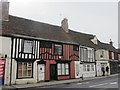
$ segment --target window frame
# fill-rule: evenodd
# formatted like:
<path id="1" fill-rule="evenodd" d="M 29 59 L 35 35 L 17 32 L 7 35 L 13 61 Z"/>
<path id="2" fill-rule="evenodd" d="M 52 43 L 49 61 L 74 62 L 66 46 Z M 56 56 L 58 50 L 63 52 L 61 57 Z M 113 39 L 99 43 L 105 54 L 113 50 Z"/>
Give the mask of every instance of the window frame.
<path id="1" fill-rule="evenodd" d="M 81 47 L 80 48 L 80 56 L 81 54 L 80 59 L 82 61 L 86 61 L 84 62 L 88 61 L 88 55 L 87 48 Z"/>
<path id="2" fill-rule="evenodd" d="M 87 72 L 91 71 L 90 68 L 90 64 L 87 64 Z M 88 68 L 88 66 L 89 66 L 89 67 Z"/>
<path id="3" fill-rule="evenodd" d="M 73 51 L 79 51 L 79 45 L 73 45 Z"/>
<path id="4" fill-rule="evenodd" d="M 16 76 L 17 76 L 17 79 L 27 79 L 27 78 L 33 78 L 33 62 L 32 61 L 17 61 L 17 73 Z M 19 77 L 19 63 L 22 63 L 22 65 L 23 65 L 23 63 L 27 63 L 27 65 L 28 65 L 28 63 L 31 63 L 31 76 L 23 76 L 23 73 L 22 73 L 22 76 L 21 77 Z M 26 69 L 27 71 L 30 70 L 28 69 L 28 66 L 27 66 L 27 69 Z M 23 66 L 22 66 L 22 70 L 25 70 L 25 69 L 23 69 Z M 28 72 L 27 75 L 28 75 Z M 23 71 L 22 72 L 23 72 Z"/>
<path id="5" fill-rule="evenodd" d="M 94 53 L 93 49 L 88 49 L 88 60 L 89 62 L 93 62 L 94 60 Z"/>
<path id="6" fill-rule="evenodd" d="M 91 71 L 95 71 L 95 69 L 94 64 L 91 64 Z"/>
<path id="7" fill-rule="evenodd" d="M 54 54 L 56 55 L 63 56 L 63 45 L 61 44 L 55 43 L 54 46 Z M 59 55 L 59 51 L 57 51 L 57 54 L 56 51 L 56 47 L 57 49 L 58 50 L 58 48 L 57 47 L 60 46 L 61 50 L 61 53 Z M 57 45 L 57 46 L 56 46 L 56 45 Z"/>
<path id="8" fill-rule="evenodd" d="M 105 57 L 105 52 L 106 51 L 102 50 L 100 52 L 100 59 L 104 59 Z"/>
<path id="9" fill-rule="evenodd" d="M 33 53 L 34 45 L 34 41 L 33 40 L 23 39 L 22 38 L 22 42 L 21 45 L 22 43 L 21 48 L 21 52 L 24 53 L 32 54 Z M 28 51 L 30 52 L 25 51 L 25 42 L 27 41 L 32 42 L 32 46 L 31 47 L 32 51 Z"/>
<path id="10" fill-rule="evenodd" d="M 57 74 L 58 76 L 69 76 L 70 75 L 70 64 L 69 63 L 57 63 Z M 58 67 L 58 66 L 60 66 Z M 66 66 L 67 65 L 67 66 Z M 64 70 L 63 70 L 64 69 Z M 64 71 L 64 72 L 63 72 Z"/>
<path id="11" fill-rule="evenodd" d="M 111 56 L 112 54 L 112 60 L 114 60 L 115 59 L 114 54 L 114 52 L 112 52 Z"/>
<path id="12" fill-rule="evenodd" d="M 48 41 L 40 41 L 40 48 L 52 48 L 52 42 Z"/>

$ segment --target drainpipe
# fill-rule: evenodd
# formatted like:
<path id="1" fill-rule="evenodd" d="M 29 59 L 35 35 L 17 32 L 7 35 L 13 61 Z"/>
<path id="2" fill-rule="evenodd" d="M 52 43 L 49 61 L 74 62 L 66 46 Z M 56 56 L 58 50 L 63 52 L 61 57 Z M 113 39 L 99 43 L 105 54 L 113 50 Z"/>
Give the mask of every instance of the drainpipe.
<path id="1" fill-rule="evenodd" d="M 96 60 L 97 62 L 96 57 L 96 50 L 94 50 L 94 54 L 95 64 L 95 73 L 96 73 L 95 77 L 97 77 L 97 69 Z"/>
<path id="2" fill-rule="evenodd" d="M 97 70 L 96 59 L 95 62 L 95 73 L 96 73 L 95 77 L 97 77 Z"/>

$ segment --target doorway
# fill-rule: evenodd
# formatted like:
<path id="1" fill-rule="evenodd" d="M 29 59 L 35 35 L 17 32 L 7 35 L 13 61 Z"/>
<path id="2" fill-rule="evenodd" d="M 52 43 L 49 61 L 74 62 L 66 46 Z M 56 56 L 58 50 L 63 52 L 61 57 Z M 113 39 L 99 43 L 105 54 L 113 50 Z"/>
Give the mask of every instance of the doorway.
<path id="1" fill-rule="evenodd" d="M 57 80 L 57 68 L 56 64 L 51 64 L 50 67 L 50 80 Z"/>
<path id="2" fill-rule="evenodd" d="M 45 79 L 45 65 L 43 64 L 38 64 L 38 81 L 46 80 Z"/>

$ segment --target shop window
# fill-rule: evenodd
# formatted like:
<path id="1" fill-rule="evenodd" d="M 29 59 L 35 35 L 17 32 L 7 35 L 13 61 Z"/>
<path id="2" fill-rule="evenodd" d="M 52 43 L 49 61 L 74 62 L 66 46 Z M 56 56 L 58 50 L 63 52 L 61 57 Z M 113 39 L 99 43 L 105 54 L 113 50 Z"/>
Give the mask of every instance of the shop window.
<path id="1" fill-rule="evenodd" d="M 62 55 L 62 45 L 60 44 L 55 44 L 55 46 L 54 51 L 55 55 Z"/>
<path id="2" fill-rule="evenodd" d="M 32 76 L 32 72 L 33 64 L 30 62 L 18 62 L 18 70 L 17 68 L 18 72 L 18 76 L 17 74 L 18 78 L 31 78 Z"/>
<path id="3" fill-rule="evenodd" d="M 67 63 L 58 63 L 57 66 L 58 71 L 58 75 L 69 75 L 69 64 Z"/>
<path id="4" fill-rule="evenodd" d="M 41 41 L 40 43 L 40 47 L 43 48 L 52 48 L 52 42 L 45 41 Z"/>

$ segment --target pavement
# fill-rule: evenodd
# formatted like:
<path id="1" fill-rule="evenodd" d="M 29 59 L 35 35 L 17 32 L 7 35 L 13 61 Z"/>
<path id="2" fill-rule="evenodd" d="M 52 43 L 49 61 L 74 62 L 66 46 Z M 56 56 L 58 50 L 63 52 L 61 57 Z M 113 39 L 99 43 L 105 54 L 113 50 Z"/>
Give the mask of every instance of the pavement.
<path id="1" fill-rule="evenodd" d="M 14 90 L 27 88 L 40 87 L 50 86 L 55 85 L 66 84 L 79 82 L 92 80 L 97 79 L 109 77 L 116 76 L 119 74 L 114 74 L 112 75 L 107 76 L 93 77 L 88 77 L 81 79 L 83 78 L 74 79 L 64 80 L 56 81 L 42 82 L 37 83 L 25 84 L 16 85 L 6 86 L 2 86 L 2 90 Z"/>

